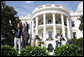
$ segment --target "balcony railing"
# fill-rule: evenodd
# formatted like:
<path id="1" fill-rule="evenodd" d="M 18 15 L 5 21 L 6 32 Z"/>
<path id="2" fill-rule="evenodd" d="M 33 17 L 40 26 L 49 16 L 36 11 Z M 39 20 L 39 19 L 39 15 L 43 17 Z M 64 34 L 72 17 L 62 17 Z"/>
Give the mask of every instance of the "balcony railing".
<path id="1" fill-rule="evenodd" d="M 46 25 L 50 25 L 49 24 L 53 25 L 53 23 L 46 23 Z M 39 25 L 39 26 L 44 24 L 42 23 L 40 24 Z M 55 24 L 60 24 L 61 26 L 61 23 L 57 23 Z M 64 26 L 67 26 L 67 24 L 64 24 Z M 36 27 L 35 25 L 34 27 Z"/>
<path id="2" fill-rule="evenodd" d="M 50 25 L 48 24 L 53 25 L 53 22 L 46 22 L 46 25 Z M 61 25 L 61 22 L 57 22 L 57 21 L 54 23 Z M 44 25 L 43 24 L 43 22 L 41 22 L 38 26 Z M 67 26 L 66 22 L 65 24 L 64 22 L 64 26 Z M 35 25 L 34 27 L 36 27 Z"/>

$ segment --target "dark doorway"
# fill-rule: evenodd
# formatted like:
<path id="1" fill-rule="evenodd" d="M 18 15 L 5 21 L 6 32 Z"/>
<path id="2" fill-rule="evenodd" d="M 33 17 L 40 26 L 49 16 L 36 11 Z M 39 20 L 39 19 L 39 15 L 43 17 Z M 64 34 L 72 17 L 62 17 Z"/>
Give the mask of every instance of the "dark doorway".
<path id="1" fill-rule="evenodd" d="M 53 48 L 54 49 L 51 43 L 48 45 L 48 46 L 47 50 L 51 52 L 52 52 Z"/>

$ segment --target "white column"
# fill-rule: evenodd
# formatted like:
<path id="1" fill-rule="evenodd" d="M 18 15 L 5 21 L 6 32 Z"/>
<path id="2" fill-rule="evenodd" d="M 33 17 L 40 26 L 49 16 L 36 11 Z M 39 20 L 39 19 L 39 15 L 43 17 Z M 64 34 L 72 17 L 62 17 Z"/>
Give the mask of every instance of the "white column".
<path id="1" fill-rule="evenodd" d="M 16 37 L 14 37 L 14 47 L 16 50 L 17 46 L 16 41 Z"/>
<path id="2" fill-rule="evenodd" d="M 32 40 L 34 37 L 34 21 L 32 21 Z"/>
<path id="3" fill-rule="evenodd" d="M 43 41 L 47 40 L 46 39 L 46 14 L 43 14 Z"/>
<path id="4" fill-rule="evenodd" d="M 38 17 L 36 17 L 36 35 L 38 35 Z"/>
<path id="5" fill-rule="evenodd" d="M 19 47 L 18 46 L 19 50 L 20 51 L 18 51 L 20 55 L 21 43 L 21 38 L 20 40 L 19 38 L 17 43 Z"/>
<path id="6" fill-rule="evenodd" d="M 70 24 L 69 28 L 70 26 L 70 30 L 71 38 L 73 38 L 72 26 L 71 19 L 71 17 L 69 20 Z"/>
<path id="7" fill-rule="evenodd" d="M 71 37 L 70 32 L 69 21 L 68 16 L 67 19 L 67 35 L 69 40 Z"/>
<path id="8" fill-rule="evenodd" d="M 64 17 L 61 13 L 61 17 L 62 27 L 62 34 L 65 39 L 65 32 L 64 21 Z"/>
<path id="9" fill-rule="evenodd" d="M 53 38 L 55 39 L 56 33 L 56 28 L 55 17 L 55 13 L 51 14 L 53 15 L 53 36 L 54 34 Z"/>

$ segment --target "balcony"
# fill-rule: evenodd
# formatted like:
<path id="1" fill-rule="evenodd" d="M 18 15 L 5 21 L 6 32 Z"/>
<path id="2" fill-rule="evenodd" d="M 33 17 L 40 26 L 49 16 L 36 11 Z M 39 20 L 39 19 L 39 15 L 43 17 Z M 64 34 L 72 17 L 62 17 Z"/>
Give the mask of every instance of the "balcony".
<path id="1" fill-rule="evenodd" d="M 49 19 L 46 23 L 46 27 L 53 27 L 53 22 L 50 20 Z M 56 27 L 62 27 L 61 22 L 56 21 L 55 24 L 56 22 Z M 43 22 L 39 22 L 41 23 L 38 25 L 39 30 L 40 29 L 44 28 L 43 27 Z M 65 28 L 67 28 L 67 24 L 65 22 L 64 24 Z M 33 27 L 36 28 L 36 26 Z"/>
<path id="2" fill-rule="evenodd" d="M 53 27 L 53 23 L 49 24 L 51 23 L 47 24 L 46 23 L 46 27 L 50 27 L 48 28 Z M 39 25 L 38 24 L 38 29 L 43 29 L 43 24 Z M 60 24 L 56 24 L 56 27 L 58 27 L 62 28 L 62 25 Z M 67 26 L 64 27 L 67 28 Z M 34 28 L 36 28 L 35 26 Z"/>

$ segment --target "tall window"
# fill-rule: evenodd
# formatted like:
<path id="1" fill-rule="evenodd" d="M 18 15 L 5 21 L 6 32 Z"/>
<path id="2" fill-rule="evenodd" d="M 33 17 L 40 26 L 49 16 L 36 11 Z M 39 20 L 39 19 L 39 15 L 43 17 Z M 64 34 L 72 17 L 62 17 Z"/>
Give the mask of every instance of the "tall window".
<path id="1" fill-rule="evenodd" d="M 67 25 L 64 21 L 64 25 L 67 26 Z"/>
<path id="2" fill-rule="evenodd" d="M 48 34 L 49 38 L 52 38 L 52 31 L 48 31 Z"/>
<path id="3" fill-rule="evenodd" d="M 51 22 L 51 20 L 48 20 L 48 24 L 52 23 Z"/>
<path id="4" fill-rule="evenodd" d="M 43 22 L 41 22 L 41 25 L 43 25 Z"/>
<path id="5" fill-rule="evenodd" d="M 72 27 L 76 26 L 74 25 L 74 21 L 72 21 Z"/>
<path id="6" fill-rule="evenodd" d="M 43 32 L 42 34 L 42 39 L 43 37 Z"/>
<path id="7" fill-rule="evenodd" d="M 56 24 L 58 24 L 58 21 L 55 21 Z"/>
<path id="8" fill-rule="evenodd" d="M 76 38 L 76 32 L 73 32 L 73 38 Z"/>

